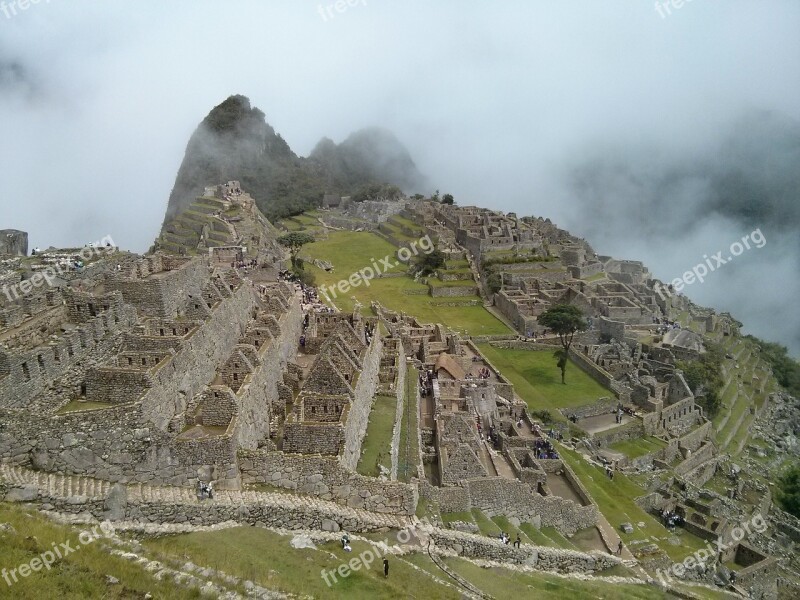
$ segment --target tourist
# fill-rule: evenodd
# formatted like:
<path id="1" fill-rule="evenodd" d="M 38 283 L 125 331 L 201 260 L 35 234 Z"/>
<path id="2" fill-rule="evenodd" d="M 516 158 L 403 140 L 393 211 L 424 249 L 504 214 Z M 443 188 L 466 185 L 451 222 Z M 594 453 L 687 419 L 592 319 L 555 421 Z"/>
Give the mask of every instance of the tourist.
<path id="1" fill-rule="evenodd" d="M 348 544 L 349 546 L 350 541 L 349 537 L 347 533 L 344 533 L 341 539 L 342 548 L 344 549 Z"/>
<path id="2" fill-rule="evenodd" d="M 623 546 L 623 542 L 620 538 L 618 545 L 617 555 L 620 555 L 621 557 Z"/>
<path id="3" fill-rule="evenodd" d="M 520 548 L 521 542 L 520 534 L 518 533 L 514 542 L 514 545 L 516 548 Z"/>
<path id="4" fill-rule="evenodd" d="M 386 578 L 388 578 L 389 570 L 389 566 L 388 559 L 384 558 L 383 560 L 384 576 Z"/>

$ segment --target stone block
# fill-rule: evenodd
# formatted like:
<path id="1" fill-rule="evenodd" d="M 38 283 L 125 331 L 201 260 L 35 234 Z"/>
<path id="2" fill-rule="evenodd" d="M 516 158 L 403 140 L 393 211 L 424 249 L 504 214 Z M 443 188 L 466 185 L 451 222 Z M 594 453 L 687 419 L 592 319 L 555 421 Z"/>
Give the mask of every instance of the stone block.
<path id="1" fill-rule="evenodd" d="M 323 531 L 336 532 L 340 531 L 340 527 L 338 523 L 332 520 L 328 519 L 323 519 L 321 524 L 321 528 Z"/>
<path id="2" fill-rule="evenodd" d="M 624 532 L 628 534 L 633 533 L 634 529 L 632 524 L 627 522 L 622 524 L 621 523 L 620 529 Z"/>
<path id="3" fill-rule="evenodd" d="M 7 502 L 27 502 L 37 500 L 39 493 L 38 488 L 34 485 L 27 484 L 22 486 L 10 488 L 6 494 L 4 500 Z"/>

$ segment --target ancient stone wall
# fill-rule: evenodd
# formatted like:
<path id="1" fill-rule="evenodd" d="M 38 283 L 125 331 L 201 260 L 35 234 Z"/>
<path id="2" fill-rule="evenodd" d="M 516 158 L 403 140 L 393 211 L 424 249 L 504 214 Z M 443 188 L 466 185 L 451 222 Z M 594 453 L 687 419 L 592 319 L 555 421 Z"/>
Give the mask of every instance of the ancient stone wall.
<path id="1" fill-rule="evenodd" d="M 58 378 L 67 370 L 86 361 L 88 356 L 95 352 L 98 344 L 124 329 L 131 327 L 136 321 L 135 309 L 128 305 L 110 305 L 109 310 L 92 317 L 57 339 L 55 343 L 20 352 L 8 351 L 0 352 L 0 407 L 24 407 L 37 395 L 44 391 L 51 381 Z"/>
<path id="2" fill-rule="evenodd" d="M 434 285 L 429 287 L 431 297 L 462 297 L 479 295 L 477 286 L 456 286 Z"/>
<path id="3" fill-rule="evenodd" d="M 173 260 L 169 257 L 163 257 L 160 265 L 153 265 L 146 269 L 144 263 L 139 266 L 139 270 L 145 269 L 142 274 L 146 279 L 129 278 L 127 273 L 109 275 L 106 282 L 106 289 L 121 291 L 126 303 L 135 304 L 141 312 L 148 315 L 167 318 L 176 316 L 189 297 L 202 297 L 201 284 L 208 280 L 208 269 L 202 260 L 196 259 L 180 264 L 180 259 Z M 171 266 L 172 270 L 163 270 Z"/>
<path id="4" fill-rule="evenodd" d="M 713 458 L 715 452 L 715 448 L 713 444 L 709 442 L 701 446 L 683 461 L 674 467 L 674 471 L 676 475 L 680 476 L 685 474 L 694 469 L 703 463 Z"/>
<path id="5" fill-rule="evenodd" d="M 244 483 L 265 483 L 273 486 L 313 495 L 353 507 L 384 513 L 414 515 L 419 494 L 415 485 L 397 482 L 388 482 L 354 473 L 343 467 L 337 459 L 332 457 L 290 455 L 277 451 L 240 451 L 239 462 Z"/>
<path id="6" fill-rule="evenodd" d="M 443 488 L 433 488 L 433 494 L 439 502 L 442 512 L 462 512 L 476 507 L 489 516 L 502 515 L 512 515 L 522 521 L 540 521 L 541 526 L 552 526 L 565 534 L 572 534 L 577 530 L 596 525 L 599 515 L 597 507 L 591 503 L 588 493 L 573 476 L 570 481 L 580 496 L 585 496 L 586 505 L 581 506 L 572 501 L 556 496 L 542 496 L 527 484 L 519 481 L 506 479 L 499 477 L 484 477 L 464 481 L 458 486 Z M 565 476 L 571 475 L 568 470 L 564 470 Z"/>
<path id="7" fill-rule="evenodd" d="M 645 436 L 645 430 L 642 422 L 638 419 L 612 429 L 592 434 L 591 437 L 595 443 L 602 447 L 621 441 L 636 439 Z"/>
<path id="8" fill-rule="evenodd" d="M 142 398 L 143 419 L 160 429 L 165 430 L 171 419 L 186 409 L 188 401 L 213 380 L 217 367 L 227 359 L 238 342 L 240 334 L 245 330 L 255 304 L 255 299 L 252 289 L 246 285 L 242 285 L 225 301 L 215 307 L 210 318 L 186 340 L 168 362 L 156 370 L 153 375 L 153 385 Z"/>
<path id="9" fill-rule="evenodd" d="M 343 425 L 339 422 L 334 423 L 294 422 L 288 420 L 284 425 L 283 449 L 288 453 L 294 453 L 308 455 L 319 454 L 337 456 L 343 451 L 345 438 Z"/>
<path id="10" fill-rule="evenodd" d="M 542 570 L 566 573 L 589 573 L 605 570 L 622 563 L 619 558 L 601 552 L 584 553 L 525 544 L 519 550 L 510 544 L 504 544 L 499 540 L 465 532 L 436 530 L 431 533 L 431 537 L 438 548 L 449 550 L 467 558 L 492 560 L 507 564 L 526 564 Z"/>

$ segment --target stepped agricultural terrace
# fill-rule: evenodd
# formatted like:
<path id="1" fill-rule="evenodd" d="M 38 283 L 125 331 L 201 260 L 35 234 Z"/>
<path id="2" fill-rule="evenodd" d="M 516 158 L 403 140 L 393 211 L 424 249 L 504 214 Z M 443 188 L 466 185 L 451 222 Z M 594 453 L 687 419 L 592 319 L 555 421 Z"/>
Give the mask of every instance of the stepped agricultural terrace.
<path id="1" fill-rule="evenodd" d="M 287 254 L 277 243 L 278 234 L 237 181 L 210 188 L 166 223 L 151 252 L 141 257 L 111 248 L 80 270 L 67 270 L 56 284 L 15 298 L 0 296 L 0 495 L 66 512 L 88 512 L 99 518 L 206 524 L 229 520 L 287 528 L 368 531 L 419 524 L 421 506 L 436 507 L 432 535 L 442 547 L 472 558 L 504 558 L 521 565 L 548 551 L 526 543 L 519 552 L 479 538 L 467 522 L 445 530 L 447 516 L 473 514 L 546 528 L 565 539 L 584 535 L 598 552 L 553 559 L 564 570 L 592 571 L 613 566 L 622 539 L 627 561 L 635 558 L 619 523 L 607 520 L 600 497 L 562 450 L 564 440 L 593 462 L 633 475 L 651 471 L 664 475 L 635 500 L 644 515 L 680 514 L 697 539 L 712 540 L 726 536 L 745 514 L 733 498 L 703 496 L 698 489 L 723 475 L 726 462 L 711 422 L 692 392 L 678 363 L 706 353 L 704 335 L 730 339 L 739 333 L 733 318 L 697 307 L 682 296 L 661 297 L 643 264 L 596 255 L 588 244 L 543 219 L 425 201 L 364 202 L 328 200 L 313 221 L 329 229 L 367 230 L 399 249 L 428 234 L 445 251 L 451 266 L 427 278 L 430 296 L 465 296 L 505 319 L 518 333 L 473 339 L 374 302 L 345 311 L 321 304 L 314 289 L 285 277 Z M 576 336 L 571 352 L 572 363 L 609 393 L 555 411 L 548 423 L 488 356 L 488 349 L 552 352 L 557 341 L 537 320 L 547 307 L 564 303 L 579 306 L 592 325 Z M 391 439 L 380 440 L 389 458 L 379 476 L 363 474 L 372 421 L 380 401 L 393 407 Z M 758 548 L 736 546 L 753 589 L 766 598 L 775 590 L 762 580 L 775 569 L 764 540 Z M 71 251 L 48 250 L 36 257 L 4 256 L 0 279 L 17 283 L 52 261 L 70 257 Z M 197 483 L 214 482 L 215 500 L 198 501 Z M 765 493 L 742 483 L 735 493 Z M 493 293 L 486 281 L 497 276 L 501 288 Z M 769 493 L 759 505 L 770 509 Z"/>

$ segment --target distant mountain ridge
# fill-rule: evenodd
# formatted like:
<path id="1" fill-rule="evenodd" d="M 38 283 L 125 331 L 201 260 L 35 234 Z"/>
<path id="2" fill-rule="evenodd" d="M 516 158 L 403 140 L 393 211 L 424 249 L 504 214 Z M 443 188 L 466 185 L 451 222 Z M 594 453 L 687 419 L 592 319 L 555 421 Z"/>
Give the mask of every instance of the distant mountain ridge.
<path id="1" fill-rule="evenodd" d="M 266 122 L 264 113 L 251 105 L 247 97 L 234 94 L 212 109 L 198 126 L 189 141 L 169 199 L 165 221 L 184 209 L 210 185 L 237 179 L 253 196 L 262 212 L 272 220 L 319 205 L 324 193 L 352 194 L 365 184 L 388 183 L 407 191 L 415 191 L 425 183 L 409 153 L 391 132 L 378 128 L 367 128 L 354 133 L 339 145 L 327 138 L 322 138 L 308 158 L 300 157 L 294 153 L 284 139 Z"/>

